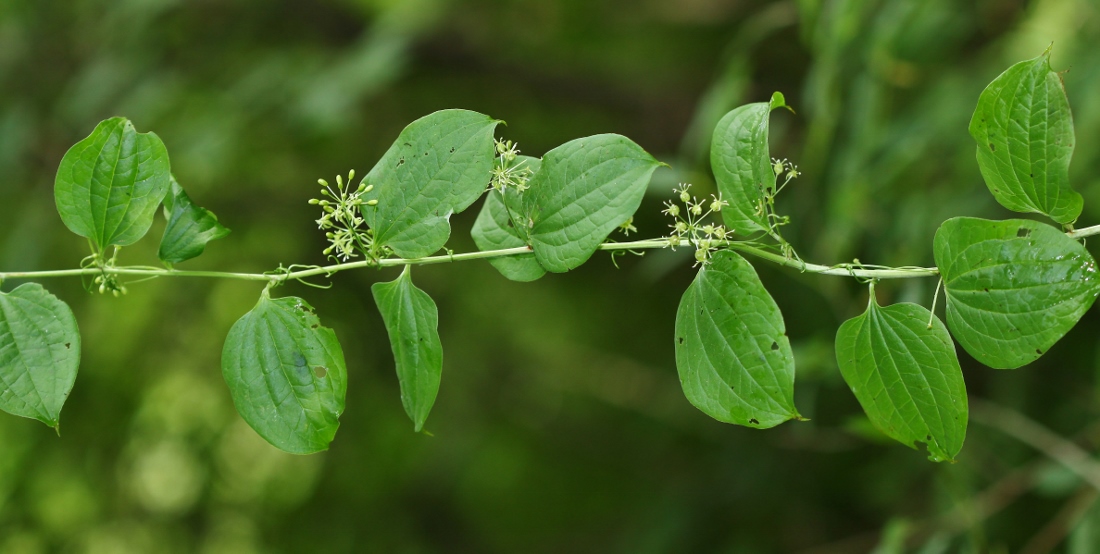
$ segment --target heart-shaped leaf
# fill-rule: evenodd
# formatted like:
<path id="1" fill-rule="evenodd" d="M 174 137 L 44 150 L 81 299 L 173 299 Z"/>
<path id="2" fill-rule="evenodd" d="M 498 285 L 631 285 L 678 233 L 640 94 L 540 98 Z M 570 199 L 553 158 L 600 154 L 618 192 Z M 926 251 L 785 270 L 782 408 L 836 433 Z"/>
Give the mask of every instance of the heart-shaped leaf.
<path id="1" fill-rule="evenodd" d="M 223 374 L 238 412 L 257 433 L 274 446 L 290 453 L 305 454 L 326 450 L 335 435 L 344 406 L 346 390 L 346 367 L 341 347 L 333 331 L 320 325 L 319 319 L 304 300 L 294 297 L 271 299 L 266 289 L 256 306 L 232 326 L 223 349 L 222 360 Z"/>
<path id="2" fill-rule="evenodd" d="M 550 272 L 565 272 L 581 265 L 588 260 L 612 231 L 632 217 L 640 205 L 652 173 L 662 164 L 629 139 L 620 135 L 602 134 L 570 141 L 546 153 L 539 170 L 530 181 L 529 188 L 523 196 L 525 217 L 530 228 L 531 245 L 539 264 Z"/>
<path id="3" fill-rule="evenodd" d="M 1071 223 L 1080 215 L 1083 205 L 1082 196 L 1072 189 L 1069 182 L 1069 167 L 1075 140 L 1071 112 L 1060 75 L 1050 67 L 1050 49 L 1037 58 L 1015 64 L 995 79 L 982 93 L 969 126 L 970 133 L 977 143 L 977 160 L 986 184 L 999 203 L 1013 211 L 1045 214 L 1058 223 Z"/>
<path id="4" fill-rule="evenodd" d="M 866 313 L 845 322 L 838 331 L 836 338 L 836 356 L 841 373 L 873 424 L 885 434 L 915 449 L 917 442 L 926 443 L 932 461 L 953 460 L 963 446 L 968 415 L 967 398 L 961 369 L 951 337 L 943 323 L 922 306 L 906 303 L 880 307 L 872 293 Z"/>
<path id="5" fill-rule="evenodd" d="M 752 266 L 732 250 L 714 254 L 710 263 L 701 268 L 680 302 L 676 320 L 676 363 L 684 393 L 693 405 L 719 421 L 760 428 L 769 428 L 791 419 L 800 418 L 793 401 L 794 361 L 779 308 L 764 288 Z"/>
<path id="6" fill-rule="evenodd" d="M 1100 291 L 1095 261 L 1083 246 L 1052 226 L 1028 220 L 993 221 L 961 217 L 948 220 L 941 225 L 934 238 L 934 256 L 943 279 L 947 298 L 947 321 L 952 333 L 965 350 L 981 363 L 998 369 L 1014 369 L 1036 360 L 1071 329 L 1092 304 Z"/>
<path id="7" fill-rule="evenodd" d="M 399 256 L 413 258 L 428 256 L 443 247 L 450 235 L 449 217 L 467 208 L 484 192 L 488 184 L 495 154 L 493 133 L 498 121 L 480 113 L 464 110 L 443 110 L 421 118 L 408 125 L 362 182 L 375 187 L 361 196 L 364 201 L 377 200 L 377 205 L 363 207 L 364 218 L 373 231 L 376 245 L 390 247 Z"/>
<path id="8" fill-rule="evenodd" d="M 776 178 L 769 152 L 769 115 L 775 108 L 786 107 L 783 95 L 776 91 L 770 101 L 745 105 L 732 110 L 721 119 L 714 130 L 711 148 L 711 164 L 720 194 L 730 204 L 721 212 L 724 223 L 730 228 L 743 236 L 770 228 L 764 208 L 765 192 L 775 188 Z"/>
<path id="9" fill-rule="evenodd" d="M 81 341 L 75 317 L 69 307 L 38 284 L 26 283 L 9 293 L 0 293 L 0 387 L 0 409 L 14 415 L 36 419 L 51 427 L 57 428 L 61 409 L 75 382 L 79 365 Z"/>
<path id="10" fill-rule="evenodd" d="M 136 242 L 146 234 L 152 223 L 157 208 L 169 190 L 170 170 L 168 154 L 161 140 L 153 133 L 138 133 L 131 122 L 125 118 L 117 117 L 100 122 L 90 136 L 73 146 L 63 157 L 55 180 L 55 199 L 57 208 L 66 226 L 76 234 L 89 238 L 99 252 L 112 245 L 123 246 Z"/>

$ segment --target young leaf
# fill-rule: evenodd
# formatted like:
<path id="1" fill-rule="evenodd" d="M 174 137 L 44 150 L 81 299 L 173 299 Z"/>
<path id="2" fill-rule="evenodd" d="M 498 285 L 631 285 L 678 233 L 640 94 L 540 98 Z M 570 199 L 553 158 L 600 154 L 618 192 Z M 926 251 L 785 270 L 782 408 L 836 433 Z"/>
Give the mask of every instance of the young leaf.
<path id="1" fill-rule="evenodd" d="M 776 179 L 769 153 L 769 115 L 775 108 L 787 107 L 782 93 L 775 92 L 770 101 L 750 104 L 732 110 L 720 120 L 713 134 L 711 150 L 711 164 L 721 196 L 730 205 L 721 211 L 723 220 L 729 228 L 742 235 L 770 229 L 766 213 L 761 209 L 765 200 L 765 190 L 775 188 Z"/>
<path id="2" fill-rule="evenodd" d="M 152 223 L 156 210 L 169 188 L 170 171 L 168 154 L 161 140 L 153 133 L 138 133 L 130 121 L 120 116 L 100 122 L 90 136 L 73 145 L 62 159 L 55 181 L 55 200 L 58 211 L 67 227 L 78 235 L 89 238 L 100 252 L 110 245 L 123 246 L 134 243 L 145 235 Z"/>
<path id="3" fill-rule="evenodd" d="M 977 160 L 986 184 L 999 203 L 1013 211 L 1045 214 L 1058 223 L 1071 223 L 1080 215 L 1083 205 L 1083 197 L 1070 187 L 1068 170 L 1075 140 L 1071 113 L 1060 75 L 1050 67 L 1050 49 L 1037 58 L 1015 64 L 995 79 L 982 93 L 969 126 L 970 133 L 977 143 Z"/>
<path id="4" fill-rule="evenodd" d="M 18 287 L 10 293 L 0 293 L 0 387 L 0 409 L 14 415 L 36 419 L 56 429 L 58 425 L 60 411 L 75 382 L 80 358 L 81 341 L 75 317 L 69 307 L 38 284 L 28 283 Z"/>
<path id="5" fill-rule="evenodd" d="M 955 338 L 979 362 L 997 369 L 1014 369 L 1036 360 L 1075 325 L 1100 292 L 1095 261 L 1082 245 L 1050 225 L 1027 220 L 992 221 L 959 217 L 944 222 L 934 237 L 934 255 L 944 282 L 947 299 L 947 322 Z"/>
<path id="6" fill-rule="evenodd" d="M 794 361 L 780 311 L 761 283 L 753 267 L 739 255 L 731 251 L 720 251 L 701 269 L 681 300 L 676 319 L 676 363 L 683 390 L 689 401 L 703 412 L 720 421 L 759 428 L 769 428 L 791 419 L 800 418 L 793 401 Z"/>
<path id="7" fill-rule="evenodd" d="M 472 238 L 480 250 L 489 250 L 513 248 L 527 245 L 523 226 L 525 220 L 518 210 L 523 206 L 523 194 L 512 189 L 507 189 L 502 193 L 492 189 L 486 196 L 486 200 L 471 231 Z M 532 281 L 541 277 L 547 272 L 537 261 L 533 253 L 519 256 L 512 256 L 489 259 L 490 263 L 504 276 L 511 280 L 523 282 Z M 516 159 L 521 161 L 536 174 L 541 166 L 541 159 L 521 156 Z"/>
<path id="8" fill-rule="evenodd" d="M 926 443 L 932 461 L 953 460 L 963 446 L 968 415 L 967 398 L 961 369 L 951 337 L 943 323 L 928 310 L 916 304 L 906 303 L 880 307 L 872 293 L 866 313 L 845 322 L 838 331 L 836 338 L 836 356 L 841 373 L 871 421 L 879 430 L 902 443 L 915 448 L 917 442 Z M 932 318 L 932 328 L 927 327 Z"/>
<path id="9" fill-rule="evenodd" d="M 463 110 L 443 110 L 418 119 L 406 127 L 373 169 L 364 178 L 362 182 L 375 187 L 361 196 L 364 201 L 377 200 L 377 206 L 364 206 L 363 215 L 374 234 L 376 244 L 389 247 L 400 256 L 411 258 L 424 257 L 440 249 L 446 242 L 450 233 L 449 217 L 454 213 L 461 212 L 480 197 L 488 184 L 495 155 L 493 133 L 498 121 L 479 113 Z"/>
<path id="10" fill-rule="evenodd" d="M 257 433 L 274 446 L 290 453 L 305 454 L 326 450 L 335 435 L 344 406 L 346 390 L 346 367 L 341 347 L 333 331 L 320 325 L 319 319 L 303 299 L 292 297 L 272 299 L 265 290 L 256 306 L 233 325 L 226 340 L 222 357 L 223 374 L 238 412 Z"/>
<path id="11" fill-rule="evenodd" d="M 405 410 L 414 423 L 416 432 L 421 431 L 436 398 L 440 385 L 442 366 L 442 348 L 438 333 L 438 313 L 436 305 L 430 297 L 411 282 L 410 266 L 406 266 L 401 275 L 393 282 L 372 284 L 372 292 L 387 329 L 394 357 L 401 390 L 401 399 Z"/>
<path id="12" fill-rule="evenodd" d="M 168 220 L 167 226 L 161 240 L 158 256 L 163 262 L 171 264 L 181 262 L 198 256 L 202 254 L 208 242 L 221 238 L 229 234 L 230 230 L 218 223 L 216 215 L 202 207 L 196 206 L 175 179 L 171 178 L 171 190 L 164 200 L 164 206 Z"/>
<path id="13" fill-rule="evenodd" d="M 550 272 L 565 272 L 583 264 L 614 229 L 631 218 L 640 205 L 652 173 L 662 164 L 628 138 L 614 134 L 602 134 L 570 141 L 546 153 L 539 171 L 531 180 L 529 190 L 525 192 L 523 211 L 529 224 L 531 244 L 540 265 Z"/>

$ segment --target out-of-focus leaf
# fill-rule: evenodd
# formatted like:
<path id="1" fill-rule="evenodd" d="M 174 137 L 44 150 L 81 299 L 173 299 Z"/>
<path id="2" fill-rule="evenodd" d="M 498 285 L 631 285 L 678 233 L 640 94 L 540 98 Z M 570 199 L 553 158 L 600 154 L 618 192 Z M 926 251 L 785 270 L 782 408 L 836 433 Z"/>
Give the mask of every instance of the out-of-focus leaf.
<path id="1" fill-rule="evenodd" d="M 413 421 L 417 432 L 421 431 L 437 396 L 440 384 L 442 367 L 442 348 L 438 332 L 438 311 L 433 299 L 412 283 L 410 266 L 406 266 L 401 275 L 393 282 L 372 284 L 372 292 L 387 329 L 394 357 L 401 390 L 401 399 L 406 412 Z"/>
<path id="2" fill-rule="evenodd" d="M 681 300 L 676 319 L 676 363 L 684 393 L 692 404 L 708 415 L 720 421 L 758 428 L 769 428 L 799 416 L 793 401 L 794 361 L 779 308 L 764 288 L 752 266 L 739 255 L 731 251 L 723 251 L 714 255 L 711 262 L 700 270 Z"/>
<path id="3" fill-rule="evenodd" d="M 1083 197 L 1073 190 L 1069 182 L 1069 166 L 1075 142 L 1071 112 L 1060 75 L 1050 67 L 1050 48 L 1044 54 L 1034 59 L 1015 64 L 995 79 L 982 93 L 968 129 L 977 143 L 977 160 L 986 184 L 999 203 L 1013 211 L 1045 214 L 1058 223 L 1071 223 L 1080 215 L 1083 205 Z"/>
<path id="4" fill-rule="evenodd" d="M 965 384 L 952 339 L 943 323 L 922 306 L 905 302 L 880 308 L 873 292 L 865 313 L 847 321 L 838 329 L 836 340 L 836 356 L 841 373 L 871 421 L 881 432 L 915 449 L 917 442 L 926 443 L 932 461 L 953 460 L 963 446 L 968 414 Z M 932 327 L 927 326 L 931 317 Z"/>
<path id="5" fill-rule="evenodd" d="M 9 293 L 0 293 L 0 387 L 0 409 L 14 415 L 35 419 L 57 429 L 60 412 L 75 382 L 79 365 L 81 341 L 75 317 L 67 305 L 36 283 L 26 283 Z"/>
<path id="6" fill-rule="evenodd" d="M 934 237 L 934 256 L 943 279 L 947 298 L 947 322 L 956 340 L 979 362 L 998 369 L 1014 369 L 1037 359 L 1074 326 L 1095 300 L 1100 288 L 1095 261 L 1083 246 L 1052 226 L 1028 220 L 993 221 L 960 217 L 944 221 Z"/>
<path id="7" fill-rule="evenodd" d="M 170 169 L 168 154 L 161 140 L 153 133 L 138 133 L 130 121 L 120 116 L 101 122 L 89 136 L 70 148 L 63 158 L 57 173 L 55 184 L 55 198 L 57 209 L 67 227 L 75 233 L 90 239 L 100 251 L 110 245 L 121 246 L 132 244 L 144 236 L 151 225 L 157 208 L 169 189 Z"/>
<path id="8" fill-rule="evenodd" d="M 488 193 L 482 208 L 471 230 L 471 236 L 480 250 L 488 250 L 514 248 L 527 245 L 523 225 L 524 218 L 517 210 L 523 206 L 523 193 L 516 192 L 514 188 L 507 188 L 503 193 L 493 190 Z M 524 282 L 536 280 L 546 273 L 533 254 L 518 255 L 489 259 L 490 263 L 504 276 L 511 280 Z M 523 163 L 536 175 L 541 165 L 541 159 L 521 156 L 517 160 Z"/>
<path id="9" fill-rule="evenodd" d="M 307 454 L 326 450 L 339 426 L 339 418 L 344 409 L 346 386 L 346 367 L 341 347 L 333 331 L 320 325 L 319 319 L 304 300 L 294 297 L 272 299 L 265 290 L 256 306 L 233 325 L 226 340 L 222 356 L 223 374 L 238 412 L 257 433 L 274 446 L 290 453 Z"/>
<path id="10" fill-rule="evenodd" d="M 662 164 L 628 138 L 614 134 L 602 134 L 570 141 L 546 153 L 540 169 L 530 182 L 530 187 L 523 196 L 523 208 L 530 230 L 531 244 L 539 264 L 550 272 L 565 272 L 584 264 L 614 229 L 632 217 L 639 207 L 651 175 Z"/>
<path id="11" fill-rule="evenodd" d="M 204 208 L 195 205 L 176 180 L 171 178 L 171 192 L 164 198 L 164 206 L 168 218 L 168 222 L 159 247 L 158 256 L 162 261 L 170 264 L 177 263 L 196 257 L 202 254 L 208 242 L 221 238 L 229 234 L 230 230 L 219 223 L 215 214 Z"/>
<path id="12" fill-rule="evenodd" d="M 465 209 L 483 193 L 488 183 L 495 154 L 493 134 L 498 121 L 480 113 L 464 110 L 442 110 L 418 119 L 406 127 L 370 172 L 364 178 L 362 182 L 375 187 L 361 196 L 364 201 L 378 200 L 377 206 L 364 206 L 363 213 L 367 223 L 374 231 L 376 244 L 389 247 L 400 256 L 410 258 L 424 257 L 437 251 L 446 243 L 450 233 L 449 216 Z"/>

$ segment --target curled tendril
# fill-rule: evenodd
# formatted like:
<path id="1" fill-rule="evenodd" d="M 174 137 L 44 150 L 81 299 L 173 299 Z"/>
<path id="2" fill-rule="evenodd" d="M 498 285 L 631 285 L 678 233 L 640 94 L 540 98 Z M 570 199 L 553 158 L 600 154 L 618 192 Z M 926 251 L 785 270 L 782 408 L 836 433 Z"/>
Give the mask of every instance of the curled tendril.
<path id="1" fill-rule="evenodd" d="M 267 288 L 273 288 L 285 284 L 287 281 L 292 279 L 304 285 L 315 288 L 322 289 L 330 289 L 334 285 L 330 282 L 327 284 L 319 284 L 311 282 L 301 277 L 292 277 L 293 273 L 300 270 L 325 270 L 324 278 L 329 278 L 335 272 L 327 270 L 322 266 L 314 265 L 293 264 L 284 267 L 281 263 L 278 268 L 262 273 L 265 275 L 269 275 L 276 278 L 271 279 Z"/>

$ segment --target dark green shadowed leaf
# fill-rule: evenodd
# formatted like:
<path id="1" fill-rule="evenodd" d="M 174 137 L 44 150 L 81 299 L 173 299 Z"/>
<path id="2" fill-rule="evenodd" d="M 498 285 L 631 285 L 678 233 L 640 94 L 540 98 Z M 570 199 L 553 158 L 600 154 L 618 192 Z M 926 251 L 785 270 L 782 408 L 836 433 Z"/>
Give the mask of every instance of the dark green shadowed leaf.
<path id="1" fill-rule="evenodd" d="M 0 409 L 14 415 L 36 419 L 51 427 L 57 428 L 61 409 L 75 382 L 79 363 L 81 342 L 76 320 L 69 307 L 38 284 L 28 283 L 20 286 L 10 293 L 0 293 L 0 395 Z"/>
<path id="2" fill-rule="evenodd" d="M 836 338 L 836 356 L 841 373 L 873 424 L 885 434 L 915 449 L 918 442 L 926 444 L 932 461 L 953 460 L 963 446 L 968 416 L 967 398 L 962 373 L 951 337 L 943 323 L 922 306 L 905 302 L 881 308 L 874 297 L 872 288 L 872 296 L 865 314 L 847 321 L 839 328 Z"/>
<path id="3" fill-rule="evenodd" d="M 468 208 L 486 189 L 495 155 L 493 133 L 498 121 L 479 113 L 463 110 L 443 110 L 421 118 L 406 127 L 373 169 L 364 177 L 363 182 L 375 188 L 361 196 L 364 201 L 378 200 L 377 206 L 363 206 L 363 216 L 374 231 L 376 244 L 390 247 L 400 257 L 414 258 L 427 256 L 442 248 L 450 234 L 449 216 Z"/>
<path id="4" fill-rule="evenodd" d="M 986 184 L 999 203 L 1013 211 L 1045 214 L 1061 224 L 1071 223 L 1080 215 L 1083 205 L 1083 197 L 1070 187 L 1068 171 L 1075 140 L 1071 113 L 1060 75 L 1050 67 L 1049 50 L 1037 58 L 1015 64 L 995 79 L 982 93 L 969 127 L 970 133 L 977 143 L 977 160 Z"/>
<path id="5" fill-rule="evenodd" d="M 58 211 L 67 227 L 75 233 L 89 238 L 100 251 L 110 245 L 123 246 L 132 244 L 144 236 L 151 225 L 157 208 L 169 189 L 170 171 L 168 154 L 161 140 L 153 133 L 138 133 L 130 121 L 124 118 L 117 117 L 100 122 L 90 136 L 73 146 L 62 159 L 55 181 L 55 200 Z"/>
<path id="6" fill-rule="evenodd" d="M 523 204 L 523 193 L 519 193 L 512 189 L 506 189 L 504 193 L 493 190 L 486 195 L 485 202 L 471 231 L 472 238 L 481 251 L 521 247 L 527 245 L 526 234 L 523 226 L 525 220 L 520 211 Z M 533 253 L 519 256 L 512 256 L 489 259 L 490 263 L 504 276 L 511 280 L 524 282 L 536 280 L 547 272 L 537 261 Z M 517 157 L 536 174 L 541 166 L 541 159 L 524 156 Z M 511 209 L 511 218 L 506 203 Z"/>
<path id="7" fill-rule="evenodd" d="M 230 230 L 219 223 L 216 216 L 212 212 L 194 204 L 176 180 L 171 178 L 171 192 L 164 198 L 164 206 L 168 222 L 160 244 L 158 255 L 162 261 L 170 264 L 177 263 L 196 257 L 202 254 L 208 242 L 221 238 L 229 234 Z"/>
<path id="8" fill-rule="evenodd" d="M 407 413 L 414 423 L 416 432 L 421 431 L 435 401 L 440 385 L 442 366 L 442 348 L 438 333 L 438 312 L 434 301 L 412 283 L 410 266 L 406 266 L 401 275 L 393 282 L 372 284 L 372 292 L 387 329 L 395 361 L 401 392 L 402 403 Z"/>
<path id="9" fill-rule="evenodd" d="M 272 299 L 265 290 L 258 304 L 234 324 L 229 333 L 223 350 L 222 363 L 223 374 L 238 412 L 257 433 L 274 446 L 290 453 L 305 454 L 326 450 L 335 435 L 344 406 L 346 390 L 346 367 L 341 347 L 333 331 L 320 325 L 319 319 L 303 299 L 292 297 Z"/>
<path id="10" fill-rule="evenodd" d="M 1100 289 L 1095 261 L 1082 245 L 1052 226 L 1028 220 L 991 221 L 973 218 L 953 218 L 943 223 L 934 237 L 934 255 L 944 281 L 947 300 L 947 322 L 956 340 L 979 362 L 994 368 L 1013 369 L 1036 360 L 1073 327 L 1094 301 Z"/>
<path id="11" fill-rule="evenodd" d="M 750 104 L 736 108 L 724 116 L 719 122 L 714 131 L 711 148 L 711 163 L 720 194 L 730 205 L 721 211 L 724 223 L 742 236 L 769 229 L 766 213 L 762 209 L 766 189 L 774 189 L 777 177 L 772 167 L 769 149 L 769 116 L 774 109 L 786 106 L 783 94 L 775 92 L 770 101 Z"/>
<path id="12" fill-rule="evenodd" d="M 690 402 L 705 413 L 720 421 L 759 428 L 773 427 L 787 420 L 800 418 L 793 401 L 794 363 L 781 312 L 761 283 L 753 267 L 739 255 L 729 250 L 714 254 L 711 262 L 701 269 L 681 300 L 676 319 L 676 364 L 684 392 Z"/>
<path id="13" fill-rule="evenodd" d="M 531 243 L 540 266 L 551 272 L 565 272 L 584 264 L 614 229 L 631 218 L 640 205 L 652 173 L 662 164 L 628 138 L 614 134 L 602 134 L 570 141 L 546 153 L 539 171 L 530 182 L 530 188 L 524 195 L 523 212 L 530 228 Z"/>

